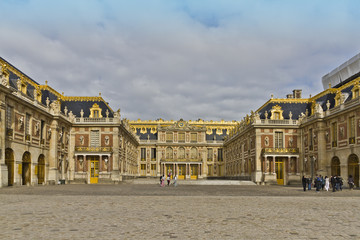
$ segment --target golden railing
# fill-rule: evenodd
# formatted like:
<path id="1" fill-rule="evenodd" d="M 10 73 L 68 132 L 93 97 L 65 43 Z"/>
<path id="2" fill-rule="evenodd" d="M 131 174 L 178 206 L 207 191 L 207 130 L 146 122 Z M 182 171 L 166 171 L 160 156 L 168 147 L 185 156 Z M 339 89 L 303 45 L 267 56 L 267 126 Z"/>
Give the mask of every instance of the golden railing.
<path id="1" fill-rule="evenodd" d="M 297 154 L 299 153 L 299 148 L 265 148 L 262 150 L 263 154 L 266 153 L 271 153 L 280 154 L 284 153 Z"/>
<path id="2" fill-rule="evenodd" d="M 174 158 L 168 159 L 168 158 L 166 159 L 161 159 L 162 162 L 201 162 L 202 160 L 203 159 L 195 158 Z"/>
<path id="3" fill-rule="evenodd" d="M 78 152 L 112 152 L 112 147 L 75 147 L 75 151 Z"/>

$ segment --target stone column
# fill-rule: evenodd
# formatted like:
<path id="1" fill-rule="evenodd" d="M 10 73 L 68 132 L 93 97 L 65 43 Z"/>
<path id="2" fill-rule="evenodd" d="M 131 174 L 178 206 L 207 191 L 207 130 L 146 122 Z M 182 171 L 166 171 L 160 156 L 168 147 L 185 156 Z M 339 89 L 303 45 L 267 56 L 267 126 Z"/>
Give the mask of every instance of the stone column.
<path id="1" fill-rule="evenodd" d="M 275 156 L 272 156 L 273 160 L 273 174 L 277 173 L 275 171 Z"/>
<path id="2" fill-rule="evenodd" d="M 296 160 L 296 175 L 300 175 L 299 170 L 299 158 L 297 155 Z"/>
<path id="3" fill-rule="evenodd" d="M 0 98 L 1 96 L 0 103 L 0 115 L 2 119 L 0 122 L 0 129 L 2 134 L 0 134 L 0 150 L 1 148 L 0 157 L 0 187 L 3 186 L 7 186 L 8 184 L 8 169 L 6 164 L 5 163 L 5 152 L 6 146 L 5 146 L 7 130 L 6 129 L 6 97 L 5 93 L 1 93 Z M 13 116 L 12 118 L 13 122 L 15 121 Z M 14 161 L 14 165 L 16 165 L 15 163 Z"/>
<path id="4" fill-rule="evenodd" d="M 58 182 L 60 175 L 59 173 L 57 163 L 58 165 L 58 129 L 59 125 L 57 120 L 53 120 L 51 123 L 51 135 L 49 153 L 49 165 L 48 180 L 50 184 L 54 184 Z"/>
<path id="5" fill-rule="evenodd" d="M 327 164 L 326 147 L 326 141 L 325 130 L 326 126 L 325 122 L 321 122 L 318 122 L 318 131 L 317 138 L 318 154 L 317 158 L 318 164 L 318 170 L 316 174 L 320 174 L 324 176 L 327 174 L 326 169 Z"/>
<path id="6" fill-rule="evenodd" d="M 268 170 L 269 165 L 267 156 L 264 156 L 264 173 L 267 174 L 268 174 L 268 172 L 269 168 Z"/>
<path id="7" fill-rule="evenodd" d="M 111 179 L 116 182 L 118 181 L 122 181 L 122 177 L 120 172 L 119 170 L 121 166 L 120 165 L 120 158 L 119 151 L 120 153 L 120 148 L 119 143 L 120 145 L 119 132 L 119 128 L 117 127 L 113 127 L 113 134 L 112 132 L 113 139 L 112 146 L 108 146 L 113 148 L 109 156 L 108 157 L 109 162 L 108 163 L 108 170 L 109 169 L 111 169 Z M 112 161 L 110 161 L 110 157 L 112 154 Z M 109 168 L 109 166 L 111 166 L 113 167 Z"/>

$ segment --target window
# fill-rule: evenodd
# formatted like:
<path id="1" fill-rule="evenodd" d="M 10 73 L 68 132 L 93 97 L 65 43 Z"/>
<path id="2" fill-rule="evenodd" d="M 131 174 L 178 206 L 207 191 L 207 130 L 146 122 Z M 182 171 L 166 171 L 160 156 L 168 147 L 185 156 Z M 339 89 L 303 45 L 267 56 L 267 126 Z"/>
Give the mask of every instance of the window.
<path id="1" fill-rule="evenodd" d="M 353 116 L 349 118 L 349 142 L 350 144 L 354 144 L 355 142 L 355 116 Z"/>
<path id="2" fill-rule="evenodd" d="M 185 159 L 185 149 L 182 147 L 180 147 L 178 151 L 178 158 L 181 159 Z"/>
<path id="3" fill-rule="evenodd" d="M 141 148 L 141 161 L 145 161 L 146 157 L 146 149 L 145 148 Z"/>
<path id="4" fill-rule="evenodd" d="M 194 146 L 192 149 L 191 147 L 191 159 L 196 159 L 197 157 L 197 150 Z"/>
<path id="5" fill-rule="evenodd" d="M 7 104 L 6 113 L 6 127 L 9 129 L 13 128 L 12 127 L 12 119 L 13 107 L 12 107 L 8 105 Z"/>
<path id="6" fill-rule="evenodd" d="M 173 157 L 173 149 L 170 147 L 169 146 L 166 150 L 166 158 L 168 159 L 172 159 Z"/>
<path id="7" fill-rule="evenodd" d="M 185 133 L 178 133 L 178 142 L 185 142 Z"/>
<path id="8" fill-rule="evenodd" d="M 311 151 L 313 148 L 313 130 L 311 129 L 309 129 L 309 147 Z"/>
<path id="9" fill-rule="evenodd" d="M 27 113 L 26 112 L 26 117 L 25 130 L 25 134 L 28 135 L 30 134 L 30 119 L 31 115 Z"/>
<path id="10" fill-rule="evenodd" d="M 156 148 L 151 148 L 151 161 L 156 161 Z"/>
<path id="11" fill-rule="evenodd" d="M 212 161 L 213 159 L 213 149 L 212 148 L 208 148 L 207 151 L 207 159 L 208 161 Z"/>
<path id="12" fill-rule="evenodd" d="M 166 135 L 166 142 L 173 142 L 173 133 L 171 132 L 167 132 Z"/>
<path id="13" fill-rule="evenodd" d="M 41 139 L 44 139 L 46 137 L 42 134 L 44 134 L 45 122 L 44 120 L 41 120 L 41 124 L 40 135 Z"/>
<path id="14" fill-rule="evenodd" d="M 98 110 L 94 110 L 94 118 L 99 118 L 99 111 Z"/>
<path id="15" fill-rule="evenodd" d="M 332 146 L 335 147 L 337 146 L 337 122 L 333 122 L 335 123 L 332 123 L 331 128 L 333 129 L 331 130 L 332 136 Z"/>
<path id="16" fill-rule="evenodd" d="M 197 133 L 191 133 L 191 142 L 197 142 Z"/>
<path id="17" fill-rule="evenodd" d="M 90 146 L 92 147 L 96 147 L 100 146 L 99 131 L 97 130 L 92 130 L 90 133 Z"/>
<path id="18" fill-rule="evenodd" d="M 280 120 L 280 113 L 278 112 L 274 112 L 274 120 Z"/>
<path id="19" fill-rule="evenodd" d="M 275 132 L 275 148 L 283 148 L 283 132 Z"/>
<path id="20" fill-rule="evenodd" d="M 224 149 L 220 148 L 218 150 L 218 161 L 223 161 L 223 150 Z"/>

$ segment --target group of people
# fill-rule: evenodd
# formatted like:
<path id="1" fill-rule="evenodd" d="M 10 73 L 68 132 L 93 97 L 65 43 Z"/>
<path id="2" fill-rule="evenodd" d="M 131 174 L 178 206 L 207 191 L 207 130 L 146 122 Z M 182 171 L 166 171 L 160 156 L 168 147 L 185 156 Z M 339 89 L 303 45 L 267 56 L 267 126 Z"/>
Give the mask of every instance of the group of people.
<path id="1" fill-rule="evenodd" d="M 161 177 L 160 175 L 160 186 L 163 187 L 165 186 L 165 176 L 164 173 Z M 167 179 L 167 186 L 170 186 L 171 182 L 171 171 L 167 176 L 166 181 Z M 176 176 L 175 174 L 174 179 L 173 185 L 176 187 L 177 185 L 177 174 Z"/>
<path id="2" fill-rule="evenodd" d="M 314 180 L 314 182 L 313 182 L 311 177 L 302 176 L 302 183 L 304 191 L 306 191 L 306 189 L 311 190 L 312 183 L 315 188 L 317 193 L 321 190 L 324 190 L 329 191 L 330 187 L 330 183 L 333 192 L 338 191 L 342 191 L 343 187 L 343 180 L 341 176 L 331 176 L 329 179 L 326 175 L 324 179 L 324 177 L 320 175 L 317 175 Z M 349 188 L 352 189 L 355 187 L 354 180 L 352 176 L 353 175 L 349 175 L 348 182 Z"/>

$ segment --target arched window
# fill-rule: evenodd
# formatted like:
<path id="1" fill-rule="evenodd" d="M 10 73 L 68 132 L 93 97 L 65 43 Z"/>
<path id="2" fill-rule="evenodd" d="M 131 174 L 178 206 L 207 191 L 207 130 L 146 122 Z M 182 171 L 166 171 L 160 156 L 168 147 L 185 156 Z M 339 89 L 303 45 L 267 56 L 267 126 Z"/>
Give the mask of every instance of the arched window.
<path id="1" fill-rule="evenodd" d="M 180 146 L 178 153 L 178 158 L 181 159 L 185 159 L 185 148 L 181 147 Z"/>
<path id="2" fill-rule="evenodd" d="M 192 149 L 191 147 L 191 159 L 193 159 L 197 158 L 197 150 L 194 146 Z"/>
<path id="3" fill-rule="evenodd" d="M 170 147 L 169 146 L 166 150 L 166 158 L 168 159 L 172 159 L 173 157 L 173 149 Z"/>

